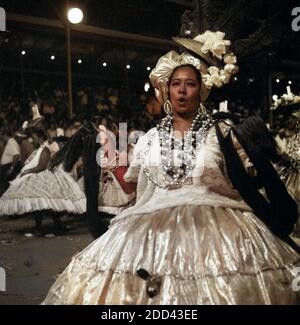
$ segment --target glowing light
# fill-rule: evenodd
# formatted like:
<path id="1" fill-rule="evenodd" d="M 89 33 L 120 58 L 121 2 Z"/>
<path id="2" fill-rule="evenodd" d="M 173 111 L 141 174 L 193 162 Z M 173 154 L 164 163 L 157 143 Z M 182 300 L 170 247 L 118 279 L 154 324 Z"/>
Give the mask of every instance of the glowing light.
<path id="1" fill-rule="evenodd" d="M 81 22 L 83 18 L 83 13 L 81 9 L 77 8 L 73 8 L 68 11 L 68 20 L 73 24 L 77 24 Z"/>

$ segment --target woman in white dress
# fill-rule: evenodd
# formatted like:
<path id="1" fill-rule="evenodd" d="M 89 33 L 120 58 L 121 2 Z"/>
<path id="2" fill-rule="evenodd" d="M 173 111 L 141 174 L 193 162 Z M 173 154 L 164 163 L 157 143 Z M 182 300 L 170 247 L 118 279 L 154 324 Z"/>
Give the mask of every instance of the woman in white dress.
<path id="1" fill-rule="evenodd" d="M 167 115 L 156 128 L 151 129 L 146 135 L 140 138 L 135 148 L 133 160 L 125 176 L 125 180 L 137 183 L 136 205 L 125 210 L 112 220 L 109 230 L 79 254 L 75 255 L 69 265 L 52 286 L 45 300 L 45 304 L 225 304 L 296 304 L 298 297 L 291 287 L 291 282 L 297 274 L 293 268 L 299 264 L 299 254 L 283 241 L 276 237 L 265 223 L 255 215 L 252 208 L 245 202 L 228 177 L 227 161 L 221 150 L 219 140 L 220 132 L 233 143 L 236 152 L 245 165 L 249 158 L 235 136 L 230 126 L 224 123 L 214 123 L 209 115 L 204 112 L 200 104 L 204 99 L 203 91 L 210 85 L 201 69 L 206 66 L 202 61 L 188 53 L 179 54 L 172 51 L 160 59 L 149 77 L 157 91 L 158 98 L 164 100 Z"/>
<path id="2" fill-rule="evenodd" d="M 0 200 L 0 216 L 9 216 L 31 214 L 35 216 L 37 230 L 41 232 L 42 219 L 44 214 L 51 215 L 57 229 L 61 228 L 60 214 L 64 212 L 74 214 L 81 214 L 85 212 L 86 206 L 86 200 L 84 194 L 70 174 L 65 172 L 62 167 L 58 168 L 54 173 L 46 168 L 50 158 L 50 151 L 47 145 L 46 139 L 42 130 L 36 130 L 32 132 L 33 143 L 37 148 L 26 161 L 24 166 L 17 178 L 11 183 L 8 189 L 3 195 Z"/>
<path id="3" fill-rule="evenodd" d="M 126 155 L 123 160 L 123 154 L 120 155 L 116 149 L 115 140 L 115 136 L 103 125 L 99 125 L 97 129 L 98 132 L 96 140 L 101 146 L 100 150 L 97 151 L 97 156 L 98 164 L 101 170 L 99 174 L 98 207 L 97 211 L 99 212 L 96 218 L 100 221 L 104 221 L 99 225 L 94 225 L 93 229 L 90 229 L 93 236 L 97 238 L 107 230 L 109 222 L 113 217 L 134 204 L 135 200 L 135 183 L 129 183 L 124 181 L 124 176 L 128 168 L 128 161 Z M 83 192 L 85 191 L 84 177 L 81 177 L 78 183 Z"/>

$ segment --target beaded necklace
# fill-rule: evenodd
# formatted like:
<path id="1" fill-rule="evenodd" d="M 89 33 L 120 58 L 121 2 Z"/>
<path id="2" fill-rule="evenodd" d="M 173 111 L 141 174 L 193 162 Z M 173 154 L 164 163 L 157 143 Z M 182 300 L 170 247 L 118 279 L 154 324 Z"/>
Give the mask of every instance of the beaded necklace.
<path id="1" fill-rule="evenodd" d="M 195 166 L 196 152 L 206 140 L 208 133 L 208 129 L 215 123 L 211 116 L 205 113 L 198 113 L 194 120 L 193 120 L 190 128 L 186 131 L 182 140 L 175 139 L 173 135 L 173 117 L 169 115 L 163 119 L 159 125 L 157 126 L 160 146 L 161 150 L 161 159 L 163 171 L 164 184 L 157 182 L 151 175 L 148 169 L 144 166 L 143 170 L 151 183 L 160 188 L 167 188 L 169 189 L 179 187 L 190 177 Z"/>

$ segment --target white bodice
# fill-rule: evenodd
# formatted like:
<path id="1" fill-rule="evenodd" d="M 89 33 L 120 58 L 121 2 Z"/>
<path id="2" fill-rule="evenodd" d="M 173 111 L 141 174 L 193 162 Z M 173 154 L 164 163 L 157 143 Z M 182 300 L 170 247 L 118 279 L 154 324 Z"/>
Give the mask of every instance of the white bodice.
<path id="1" fill-rule="evenodd" d="M 22 169 L 20 174 L 22 174 L 24 171 L 32 169 L 38 166 L 41 154 L 43 150 L 46 146 L 47 145 L 41 145 L 40 147 L 33 152 L 32 153 L 25 162 L 25 164 L 23 168 Z"/>
<path id="2" fill-rule="evenodd" d="M 242 199 L 236 189 L 234 189 L 226 173 L 226 168 L 224 158 L 219 146 L 215 128 L 211 127 L 208 132 L 207 139 L 196 152 L 196 163 L 192 173 L 192 177 L 179 187 L 172 189 L 159 188 L 152 183 L 144 171 L 145 166 L 149 172 L 150 176 L 160 183 L 164 182 L 158 134 L 156 127 L 152 129 L 146 134 L 140 138 L 134 150 L 133 159 L 127 172 L 124 178 L 126 181 L 137 182 L 137 191 L 136 204 L 132 207 L 122 212 L 118 219 L 128 215 L 140 213 L 148 213 L 157 210 L 176 206 L 187 205 L 204 205 L 220 207 L 228 207 L 251 211 L 251 209 Z M 243 150 L 237 141 L 234 141 L 235 146 L 242 159 L 246 160 Z"/>

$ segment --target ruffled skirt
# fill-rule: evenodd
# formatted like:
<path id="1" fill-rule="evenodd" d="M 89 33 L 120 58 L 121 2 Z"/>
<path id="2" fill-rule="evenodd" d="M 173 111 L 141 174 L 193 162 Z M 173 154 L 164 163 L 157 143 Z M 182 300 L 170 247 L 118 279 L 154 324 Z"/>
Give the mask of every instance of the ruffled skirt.
<path id="1" fill-rule="evenodd" d="M 0 216 L 19 215 L 45 210 L 51 210 L 57 212 L 66 212 L 76 214 L 81 214 L 86 212 L 86 200 L 85 196 L 72 176 L 64 171 L 60 169 L 53 173 L 48 170 L 38 173 L 25 175 L 11 182 L 10 186 L 0 199 Z"/>
<path id="2" fill-rule="evenodd" d="M 295 267 L 300 265 L 300 257 L 293 249 L 273 235 L 262 222 L 251 213 L 228 208 L 205 206 L 180 206 L 142 215 L 135 215 L 113 219 L 110 229 L 102 236 L 80 253 L 74 256 L 70 264 L 54 283 L 43 304 L 166 304 L 196 304 L 299 304 L 299 297 L 292 289 L 292 283 L 297 275 Z M 148 278 L 141 275 L 149 273 Z"/>

